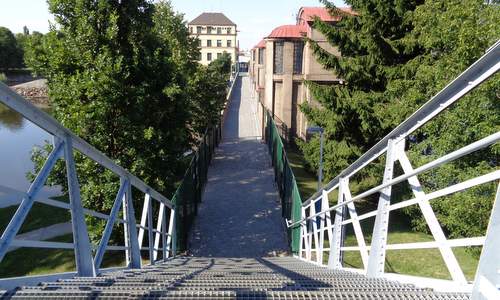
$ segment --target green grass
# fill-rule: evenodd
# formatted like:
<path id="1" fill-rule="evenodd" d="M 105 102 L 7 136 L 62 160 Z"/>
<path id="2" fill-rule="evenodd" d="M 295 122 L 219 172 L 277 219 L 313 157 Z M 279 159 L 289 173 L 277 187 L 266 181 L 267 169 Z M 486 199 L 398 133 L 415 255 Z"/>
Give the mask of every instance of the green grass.
<path id="1" fill-rule="evenodd" d="M 389 250 L 386 255 L 385 268 L 386 272 L 429 277 L 443 279 L 452 279 L 438 249 L 417 249 L 415 250 Z M 392 211 L 390 217 L 388 239 L 389 244 L 407 243 L 433 241 L 433 237 L 429 233 L 417 232 L 412 230 L 407 216 L 398 211 Z M 316 190 L 317 186 L 317 177 L 306 169 L 304 160 L 300 151 L 293 147 L 287 148 L 287 155 L 296 178 L 297 182 L 303 201 L 307 200 Z M 452 249 L 465 275 L 468 280 L 473 280 L 478 262 L 478 258 L 463 247 Z M 363 268 L 361 257 L 358 251 L 346 251 L 344 254 L 344 267 Z M 365 241 L 368 246 L 371 242 L 371 237 L 373 230 L 374 217 L 362 221 L 360 222 L 364 236 Z M 367 201 L 355 204 L 358 215 L 374 210 L 377 208 L 375 203 Z M 348 225 L 346 232 L 345 246 L 358 246 L 353 230 L 352 225 Z M 329 194 L 330 205 L 336 203 L 337 199 L 336 193 Z M 328 241 L 325 234 L 325 247 L 328 247 Z M 323 263 L 327 263 L 328 258 L 325 254 Z"/>
<path id="2" fill-rule="evenodd" d="M 30 211 L 19 232 L 20 234 L 45 227 L 55 224 L 62 223 L 70 221 L 70 213 L 67 209 L 58 208 L 41 203 L 35 202 L 30 210 Z M 3 232 L 7 225 L 19 206 L 17 205 L 0 209 L 0 230 Z M 68 203 L 70 201 L 65 197 L 55 197 L 52 199 Z"/>
<path id="3" fill-rule="evenodd" d="M 311 196 L 317 191 L 318 183 L 317 176 L 306 169 L 305 165 L 305 161 L 300 151 L 294 146 L 290 146 L 292 147 L 287 147 L 286 151 L 289 162 L 295 176 L 299 190 L 301 196 L 303 201 L 307 200 Z"/>
<path id="4" fill-rule="evenodd" d="M 65 272 L 71 272 L 76 270 L 73 250 L 61 249 L 48 249 L 26 248 L 20 248 L 7 254 L 4 259 L 0 264 L 0 278 L 4 278 L 22 276 L 49 274 Z M 101 268 L 119 267 L 125 265 L 125 256 L 124 251 L 107 251 L 104 256 Z M 70 234 L 51 239 L 50 241 L 72 243 L 74 237 Z M 143 265 L 149 264 L 149 260 L 143 259 Z"/>
<path id="5" fill-rule="evenodd" d="M 444 279 L 452 279 L 438 249 L 416 249 L 414 250 L 388 250 L 386 254 L 385 265 L 386 272 Z M 388 237 L 388 244 L 393 244 L 434 241 L 430 234 L 412 231 L 409 222 L 403 214 L 393 212 L 390 216 L 390 225 Z M 478 262 L 478 258 L 463 247 L 453 249 L 453 250 L 465 275 L 468 280 L 473 280 Z M 346 267 L 363 268 L 361 257 L 358 251 L 344 252 L 344 263 Z M 373 220 L 368 226 L 362 221 L 361 223 L 366 244 L 371 244 L 371 238 L 373 226 Z M 346 234 L 345 246 L 357 246 L 357 242 L 351 225 L 349 227 Z"/>
<path id="6" fill-rule="evenodd" d="M 45 227 L 55 224 L 69 222 L 70 220 L 70 213 L 68 210 L 54 207 L 40 203 L 35 202 L 30 210 L 30 211 L 19 232 L 20 234 Z M 1 208 L 0 211 L 0 233 L 4 230 L 10 221 L 17 209 L 18 205 Z M 63 197 L 59 197 L 54 200 L 69 202 Z"/>
<path id="7" fill-rule="evenodd" d="M 7 277 L 35 275 L 54 273 L 67 272 L 75 270 L 74 254 L 73 250 L 59 249 L 47 249 L 21 248 L 7 254 L 0 265 L 0 277 Z M 53 239 L 50 241 L 65 242 L 72 242 L 72 235 L 67 235 Z"/>

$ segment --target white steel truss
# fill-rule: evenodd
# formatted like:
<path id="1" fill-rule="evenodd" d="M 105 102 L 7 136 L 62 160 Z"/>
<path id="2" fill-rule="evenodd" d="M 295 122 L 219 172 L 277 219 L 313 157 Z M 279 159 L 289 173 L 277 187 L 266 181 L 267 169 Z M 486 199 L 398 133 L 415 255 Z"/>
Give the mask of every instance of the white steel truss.
<path id="1" fill-rule="evenodd" d="M 451 276 L 451 281 L 438 280 L 439 285 L 450 290 L 460 287 L 473 292 L 473 299 L 500 299 L 500 184 L 495 200 L 486 236 L 455 239 L 447 239 L 431 206 L 430 201 L 480 185 L 500 181 L 500 169 L 428 193 L 424 192 L 418 176 L 427 171 L 499 142 L 500 132 L 495 133 L 432 161 L 417 168 L 413 167 L 405 151 L 405 141 L 409 135 L 435 117 L 487 79 L 497 73 L 500 68 L 500 40 L 487 51 L 487 53 L 405 121 L 336 177 L 319 192 L 302 204 L 302 217 L 299 221 L 288 223 L 288 227 L 301 226 L 301 244 L 299 258 L 320 265 L 335 269 L 344 269 L 343 264 L 342 253 L 348 251 L 359 251 L 363 265 L 363 273 L 370 277 L 398 278 L 404 281 L 430 286 L 436 282 L 419 277 L 388 274 L 384 270 L 386 250 L 426 249 L 437 248 Z M 391 211 L 417 204 L 435 241 L 398 244 L 387 244 L 387 237 Z M 349 179 L 385 153 L 385 165 L 382 184 L 353 196 L 350 191 Z M 451 248 L 464 246 L 483 246 L 482 252 L 474 283 L 469 284 Z M 391 204 L 391 190 L 393 186 L 405 181 L 410 187 L 414 198 Z M 354 202 L 375 194 L 380 194 L 377 209 L 361 215 L 357 214 Z M 370 246 L 366 244 L 360 221 L 375 216 L 375 222 Z M 358 246 L 344 246 L 343 229 L 347 224 L 352 224 Z M 311 260 L 311 236 L 316 237 L 317 230 L 312 226 L 306 227 L 310 223 L 320 219 L 319 238 L 315 251 L 317 259 Z M 328 195 L 334 191 L 338 192 L 338 204 L 329 207 Z M 393 178 L 394 168 L 399 163 L 404 174 Z M 323 263 L 324 252 L 329 253 L 328 264 Z M 321 201 L 321 211 L 315 211 L 314 206 Z M 329 247 L 325 247 L 325 229 L 328 237 Z M 330 219 L 330 214 L 335 215 L 333 225 Z M 302 242 L 306 248 L 303 256 Z"/>

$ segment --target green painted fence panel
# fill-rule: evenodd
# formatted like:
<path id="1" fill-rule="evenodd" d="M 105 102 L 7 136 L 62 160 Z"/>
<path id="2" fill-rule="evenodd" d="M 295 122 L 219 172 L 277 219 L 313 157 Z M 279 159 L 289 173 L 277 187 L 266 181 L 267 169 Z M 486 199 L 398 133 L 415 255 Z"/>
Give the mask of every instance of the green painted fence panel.
<path id="1" fill-rule="evenodd" d="M 294 174 L 288 160 L 283 142 L 278 129 L 269 112 L 267 112 L 265 119 L 266 128 L 265 129 L 265 139 L 273 165 L 275 176 L 275 180 L 277 184 L 282 207 L 282 217 L 294 222 L 301 219 L 301 213 L 302 201 Z M 298 254 L 300 243 L 300 227 L 294 227 L 296 228 L 286 230 L 291 250 L 294 254 Z"/>

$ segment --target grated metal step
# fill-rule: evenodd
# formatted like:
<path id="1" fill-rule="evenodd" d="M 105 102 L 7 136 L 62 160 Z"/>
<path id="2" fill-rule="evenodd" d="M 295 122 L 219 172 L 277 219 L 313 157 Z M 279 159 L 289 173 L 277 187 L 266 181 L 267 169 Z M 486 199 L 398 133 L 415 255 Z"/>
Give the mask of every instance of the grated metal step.
<path id="1" fill-rule="evenodd" d="M 373 300 L 377 299 L 448 300 L 465 300 L 470 298 L 469 294 L 451 293 L 440 293 L 406 284 L 402 284 L 384 279 L 372 279 L 353 272 L 325 269 L 290 257 L 270 258 L 202 258 L 180 257 L 165 263 L 145 268 L 110 272 L 96 278 L 77 277 L 60 281 L 42 283 L 35 287 L 22 287 L 10 292 L 6 297 L 12 299 L 332 299 Z"/>

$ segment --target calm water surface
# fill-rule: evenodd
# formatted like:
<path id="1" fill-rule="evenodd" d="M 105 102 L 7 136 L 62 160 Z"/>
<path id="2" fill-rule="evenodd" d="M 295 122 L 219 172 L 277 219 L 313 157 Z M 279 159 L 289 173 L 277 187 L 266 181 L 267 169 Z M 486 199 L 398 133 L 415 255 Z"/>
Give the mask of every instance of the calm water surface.
<path id="1" fill-rule="evenodd" d="M 52 142 L 52 136 L 17 113 L 11 110 L 2 104 L 0 104 L 0 207 L 12 205 L 19 201 L 21 196 L 14 191 L 26 192 L 30 184 L 25 175 L 34 170 L 34 166 L 31 160 L 31 153 L 35 147 L 41 148 L 47 142 Z M 39 194 L 40 197 L 47 197 L 59 194 L 59 189 L 45 187 Z M 41 108 L 47 112 L 49 108 Z"/>

